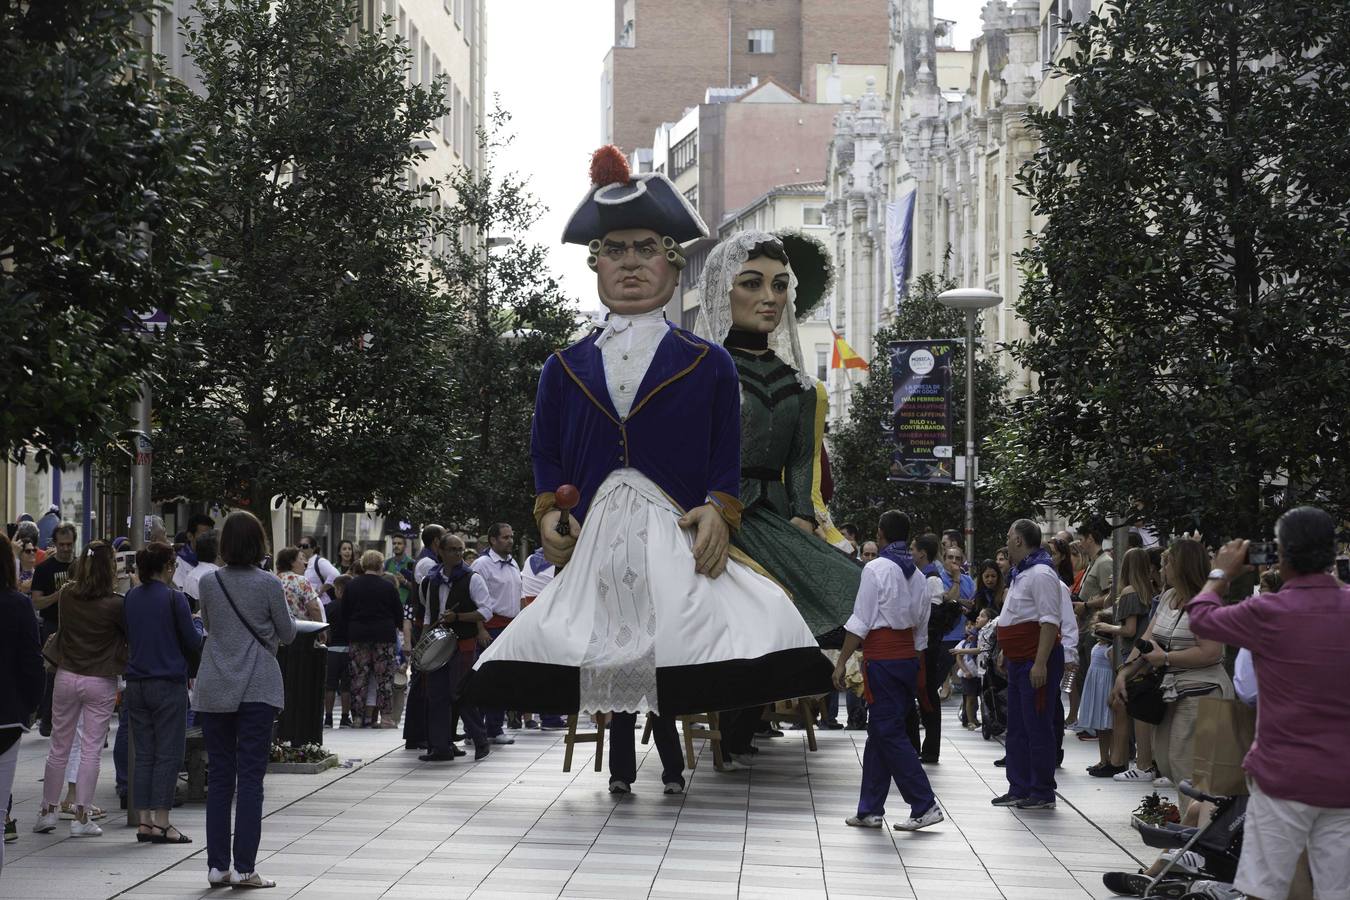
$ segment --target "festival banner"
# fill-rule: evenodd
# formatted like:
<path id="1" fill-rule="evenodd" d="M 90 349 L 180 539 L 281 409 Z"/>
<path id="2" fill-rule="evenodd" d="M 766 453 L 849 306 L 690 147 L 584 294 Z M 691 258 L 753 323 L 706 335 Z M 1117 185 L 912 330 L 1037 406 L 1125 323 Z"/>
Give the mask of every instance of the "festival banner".
<path id="1" fill-rule="evenodd" d="M 889 472 L 889 480 L 945 484 L 954 483 L 954 469 L 951 405 L 953 342 L 948 340 L 917 340 L 890 343 L 889 347 L 893 387 L 892 433 L 895 445 Z"/>

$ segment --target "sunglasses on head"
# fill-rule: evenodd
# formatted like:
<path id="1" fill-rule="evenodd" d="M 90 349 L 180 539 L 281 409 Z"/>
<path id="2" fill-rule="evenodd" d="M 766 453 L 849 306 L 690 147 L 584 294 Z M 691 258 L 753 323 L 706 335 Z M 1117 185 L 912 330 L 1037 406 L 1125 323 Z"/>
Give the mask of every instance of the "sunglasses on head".
<path id="1" fill-rule="evenodd" d="M 304 550 L 309 549 L 313 549 L 314 545 L 307 543 L 302 543 L 298 545 L 300 549 Z"/>

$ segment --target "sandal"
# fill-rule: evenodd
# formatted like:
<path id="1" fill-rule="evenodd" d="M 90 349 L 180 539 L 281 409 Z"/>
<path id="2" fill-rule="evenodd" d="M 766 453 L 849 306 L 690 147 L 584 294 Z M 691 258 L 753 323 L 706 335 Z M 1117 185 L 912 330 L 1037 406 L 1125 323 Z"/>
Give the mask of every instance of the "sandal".
<path id="1" fill-rule="evenodd" d="M 137 843 L 144 843 L 153 842 L 154 838 L 153 831 L 155 827 L 153 824 L 138 824 L 136 837 Z M 147 832 L 141 831 L 141 829 L 150 829 L 151 831 Z"/>
<path id="2" fill-rule="evenodd" d="M 276 882 L 270 880 L 262 877 L 256 871 L 245 876 L 237 874 L 230 880 L 230 887 L 233 889 L 260 889 L 276 887 Z"/>
<path id="3" fill-rule="evenodd" d="M 160 833 L 150 837 L 150 843 L 161 844 L 189 844 L 193 843 L 192 839 L 188 837 L 178 830 L 174 825 L 171 824 L 163 827 L 153 825 L 149 827 Z M 178 835 L 174 838 L 170 838 L 168 834 L 169 829 L 173 829 Z"/>

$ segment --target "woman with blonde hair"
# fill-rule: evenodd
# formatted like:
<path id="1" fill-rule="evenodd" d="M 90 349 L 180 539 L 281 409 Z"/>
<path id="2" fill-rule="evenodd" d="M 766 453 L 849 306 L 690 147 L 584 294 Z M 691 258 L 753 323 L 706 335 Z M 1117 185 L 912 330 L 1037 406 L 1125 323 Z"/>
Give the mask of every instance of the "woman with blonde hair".
<path id="1" fill-rule="evenodd" d="M 1121 563 L 1121 586 L 1112 610 L 1113 623 L 1099 623 L 1093 627 L 1093 634 L 1112 636 L 1114 644 L 1112 658 L 1117 670 L 1130 654 L 1136 639 L 1144 632 L 1152 600 L 1160 592 L 1147 551 L 1140 547 L 1128 549 Z M 1126 711 L 1123 696 L 1117 703 L 1113 696 L 1113 719 L 1111 763 L 1088 770 L 1096 777 L 1127 776 L 1121 780 L 1152 780 L 1151 732 L 1147 723 L 1134 722 Z M 1137 776 L 1130 778 L 1128 761 L 1130 733 L 1135 735 L 1138 752 Z"/>
<path id="2" fill-rule="evenodd" d="M 351 690 L 354 708 L 352 712 L 353 724 L 359 727 L 396 728 L 390 717 L 392 710 L 397 634 L 403 619 L 403 608 L 396 586 L 383 577 L 383 555 L 377 551 L 369 549 L 360 558 L 362 573 L 353 579 L 345 591 L 341 610 L 348 642 Z M 376 705 L 367 705 L 368 689 L 373 680 L 375 687 Z"/>
<path id="3" fill-rule="evenodd" d="M 1210 555 L 1199 541 L 1184 539 L 1175 542 L 1164 555 L 1164 572 L 1169 587 L 1161 597 L 1156 615 L 1142 636 L 1154 646 L 1150 652 L 1142 655 L 1137 649 L 1124 660 L 1112 694 L 1123 702 L 1126 682 L 1146 665 L 1164 669 L 1163 696 L 1166 703 L 1163 721 L 1153 728 L 1155 756 L 1155 785 L 1189 779 L 1194 765 L 1194 730 L 1201 696 L 1215 696 L 1230 700 L 1235 695 L 1232 681 L 1223 664 L 1225 646 L 1217 641 L 1198 638 L 1191 632 L 1187 606 L 1205 585 Z M 1184 813 L 1191 800 L 1183 795 L 1178 804 Z"/>
<path id="4" fill-rule="evenodd" d="M 90 816 L 100 766 L 101 754 L 116 700 L 118 677 L 125 670 L 127 651 L 123 597 L 114 591 L 117 577 L 115 554 L 110 544 L 96 540 L 76 559 L 73 578 L 58 591 L 59 629 L 43 652 L 57 668 L 52 701 L 53 727 L 43 786 L 43 802 L 34 832 L 50 833 L 58 822 L 60 793 L 75 737 L 77 723 L 83 726 L 79 767 L 76 783 L 76 806 L 69 830 L 72 837 L 100 836 L 103 832 Z"/>

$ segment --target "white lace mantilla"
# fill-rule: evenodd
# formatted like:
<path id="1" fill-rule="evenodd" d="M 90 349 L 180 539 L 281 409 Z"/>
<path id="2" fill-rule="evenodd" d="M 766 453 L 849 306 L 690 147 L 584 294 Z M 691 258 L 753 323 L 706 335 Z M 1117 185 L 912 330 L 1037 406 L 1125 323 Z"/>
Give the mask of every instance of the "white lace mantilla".
<path id="1" fill-rule="evenodd" d="M 764 242 L 780 243 L 776 237 L 766 232 L 752 230 L 736 233 L 713 248 L 705 264 L 700 283 L 701 306 L 695 327 L 695 334 L 721 346 L 732 326 L 732 315 L 729 295 L 737 276 L 742 270 L 753 247 Z M 811 389 L 816 383 L 807 372 L 800 345 L 795 309 L 798 280 L 789 263 L 789 279 L 788 297 L 783 315 L 774 331 L 769 336 L 769 348 L 796 372 L 798 383 Z"/>

